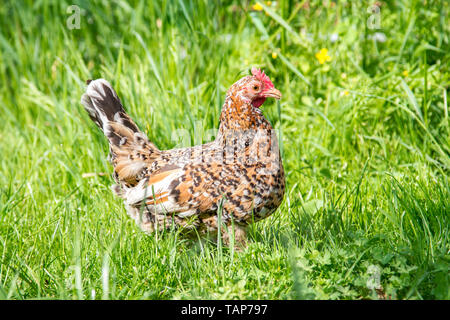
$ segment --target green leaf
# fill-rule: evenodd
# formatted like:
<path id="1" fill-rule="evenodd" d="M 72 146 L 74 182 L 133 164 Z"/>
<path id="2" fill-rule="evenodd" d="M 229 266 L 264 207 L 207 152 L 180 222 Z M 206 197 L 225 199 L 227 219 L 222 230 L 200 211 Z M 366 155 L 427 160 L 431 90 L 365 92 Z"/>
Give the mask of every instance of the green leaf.
<path id="1" fill-rule="evenodd" d="M 424 121 L 423 116 L 421 110 L 413 93 L 410 89 L 409 87 L 403 79 L 401 79 L 401 85 L 403 89 L 406 93 L 409 101 L 411 105 L 415 110 L 422 122 Z"/>
<path id="2" fill-rule="evenodd" d="M 302 208 L 306 214 L 311 215 L 313 215 L 322 208 L 324 203 L 323 200 L 315 199 L 307 202 L 302 205 Z"/>

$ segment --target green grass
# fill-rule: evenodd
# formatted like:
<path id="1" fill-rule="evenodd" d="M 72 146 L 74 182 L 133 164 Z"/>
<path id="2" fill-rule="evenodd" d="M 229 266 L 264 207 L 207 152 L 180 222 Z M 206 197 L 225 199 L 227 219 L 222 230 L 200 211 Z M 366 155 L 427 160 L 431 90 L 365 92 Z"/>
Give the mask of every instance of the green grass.
<path id="1" fill-rule="evenodd" d="M 367 28 L 368 10 L 373 1 L 280 1 L 264 6 L 264 11 L 251 11 L 252 2 L 174 1 L 131 1 L 5 1 L 0 8 L 0 299 L 56 298 L 61 299 L 182 299 L 186 298 L 255 299 L 449 299 L 450 131 L 448 114 L 450 47 L 447 1 L 397 1 L 381 6 L 379 31 Z M 287 180 L 285 201 L 273 216 L 251 227 L 249 247 L 241 253 L 212 243 L 198 243 L 181 239 L 174 231 L 150 236 L 143 234 L 126 214 L 123 203 L 111 194 L 111 175 L 82 178 L 83 173 L 112 172 L 106 158 L 108 148 L 105 139 L 89 119 L 79 102 L 87 79 L 102 77 L 111 81 L 132 117 L 161 149 L 177 146 L 173 134 L 178 129 L 186 129 L 192 142 L 208 141 L 207 131 L 218 127 L 221 105 L 227 88 L 254 66 L 262 67 L 284 95 L 279 105 L 270 100 L 262 110 L 279 132 Z M 67 29 L 68 7 L 74 3 L 83 9 L 79 29 Z M 326 47 L 331 60 L 320 65 L 314 54 Z M 386 34 L 386 42 L 373 41 L 376 31 Z M 367 285 L 379 278 L 379 290 Z M 206 133 L 202 138 L 194 137 L 194 129 Z"/>

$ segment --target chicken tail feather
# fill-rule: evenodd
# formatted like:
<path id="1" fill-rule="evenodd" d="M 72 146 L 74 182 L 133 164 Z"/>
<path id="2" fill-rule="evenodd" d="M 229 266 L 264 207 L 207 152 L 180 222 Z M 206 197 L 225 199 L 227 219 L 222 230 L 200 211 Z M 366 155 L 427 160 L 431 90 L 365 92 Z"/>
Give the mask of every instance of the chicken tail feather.
<path id="1" fill-rule="evenodd" d="M 116 180 L 133 184 L 137 183 L 144 167 L 159 151 L 154 144 L 151 143 L 143 132 L 142 133 L 132 119 L 127 115 L 117 94 L 108 81 L 101 79 L 88 81 L 88 86 L 81 99 L 81 102 L 91 119 L 103 132 L 108 139 L 110 144 L 110 160 L 114 167 Z"/>
<path id="2" fill-rule="evenodd" d="M 116 122 L 121 124 L 133 132 L 141 132 L 137 126 L 126 113 L 117 94 L 108 81 L 102 79 L 98 79 L 92 81 L 88 80 L 88 86 L 86 92 L 81 98 L 81 102 L 91 118 L 107 136 L 110 139 L 115 137 L 109 137 L 108 134 L 110 130 L 109 122 Z"/>

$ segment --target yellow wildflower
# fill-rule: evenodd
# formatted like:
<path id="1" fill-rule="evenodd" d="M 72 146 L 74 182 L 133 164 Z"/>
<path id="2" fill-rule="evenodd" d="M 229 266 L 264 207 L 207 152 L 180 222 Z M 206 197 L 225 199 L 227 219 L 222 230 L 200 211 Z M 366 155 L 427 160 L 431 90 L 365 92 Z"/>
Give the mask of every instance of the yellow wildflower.
<path id="1" fill-rule="evenodd" d="M 277 58 L 278 54 L 275 50 L 273 53 L 272 51 L 272 58 L 275 59 Z"/>
<path id="2" fill-rule="evenodd" d="M 258 2 L 252 6 L 252 9 L 256 11 L 262 11 L 263 9 L 262 5 Z"/>
<path id="3" fill-rule="evenodd" d="M 348 96 L 349 95 L 349 91 L 348 90 L 344 90 L 343 93 L 344 96 Z"/>
<path id="4" fill-rule="evenodd" d="M 331 57 L 328 54 L 328 50 L 325 48 L 323 48 L 315 54 L 315 56 L 319 62 L 321 64 L 325 64 L 323 63 L 327 62 L 331 61 Z"/>
<path id="5" fill-rule="evenodd" d="M 265 3 L 267 6 L 271 6 L 272 2 L 270 1 L 265 1 Z"/>
<path id="6" fill-rule="evenodd" d="M 404 77 L 408 77 L 409 75 L 409 74 L 408 70 L 404 70 L 402 73 L 402 74 Z"/>

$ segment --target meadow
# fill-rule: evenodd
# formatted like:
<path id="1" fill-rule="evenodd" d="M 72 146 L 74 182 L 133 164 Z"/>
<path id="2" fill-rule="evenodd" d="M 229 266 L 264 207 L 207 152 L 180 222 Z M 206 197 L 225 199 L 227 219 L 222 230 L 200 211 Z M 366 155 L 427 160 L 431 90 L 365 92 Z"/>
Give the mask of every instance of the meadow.
<path id="1" fill-rule="evenodd" d="M 182 1 L 28 1 L 2 1 L 0 14 L 0 299 L 449 299 L 450 131 L 448 112 L 450 47 L 449 2 L 424 0 L 374 1 Z M 287 191 L 281 207 L 269 218 L 251 226 L 248 247 L 241 252 L 220 244 L 185 240 L 176 231 L 148 235 L 141 232 L 108 187 L 113 183 L 106 139 L 90 120 L 79 101 L 89 79 L 107 78 L 113 85 L 130 115 L 160 149 L 170 149 L 180 144 L 172 133 L 184 128 L 191 143 L 207 142 L 211 137 L 193 134 L 218 128 L 220 112 L 227 88 L 254 66 L 263 68 L 284 96 L 279 102 L 269 101 L 261 108 L 278 132 L 286 174 Z"/>

